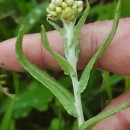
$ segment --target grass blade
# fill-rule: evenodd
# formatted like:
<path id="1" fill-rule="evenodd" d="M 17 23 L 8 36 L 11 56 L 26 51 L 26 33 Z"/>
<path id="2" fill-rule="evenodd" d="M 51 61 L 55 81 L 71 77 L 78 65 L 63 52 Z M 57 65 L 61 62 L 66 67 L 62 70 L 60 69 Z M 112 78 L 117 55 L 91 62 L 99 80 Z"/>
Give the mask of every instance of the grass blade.
<path id="1" fill-rule="evenodd" d="M 111 102 L 113 98 L 112 88 L 111 83 L 111 79 L 110 81 L 111 77 L 110 79 L 110 73 L 106 71 L 103 71 L 102 74 L 104 81 L 103 86 L 105 89 L 109 99 L 109 102 Z"/>
<path id="2" fill-rule="evenodd" d="M 10 125 L 11 121 L 12 111 L 13 113 L 13 107 L 15 102 L 15 98 L 13 99 L 12 99 L 9 105 L 7 112 L 5 114 L 0 126 L 0 130 L 9 130 Z"/>

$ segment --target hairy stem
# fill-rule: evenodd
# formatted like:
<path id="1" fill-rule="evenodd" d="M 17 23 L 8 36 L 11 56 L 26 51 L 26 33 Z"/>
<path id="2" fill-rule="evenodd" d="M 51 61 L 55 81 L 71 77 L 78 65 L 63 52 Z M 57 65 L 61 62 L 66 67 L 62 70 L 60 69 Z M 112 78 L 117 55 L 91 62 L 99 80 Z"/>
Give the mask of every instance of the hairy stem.
<path id="1" fill-rule="evenodd" d="M 75 77 L 71 77 L 73 85 L 74 92 L 75 104 L 78 115 L 77 120 L 78 118 L 78 123 L 79 127 L 84 123 L 84 119 L 82 107 L 81 96 L 78 92 L 78 88 L 79 82 L 77 78 Z"/>
<path id="2" fill-rule="evenodd" d="M 65 44 L 64 48 L 65 52 L 65 56 L 68 61 L 71 65 L 75 71 L 75 75 L 70 75 L 72 81 L 74 93 L 75 103 L 76 108 L 78 116 L 77 118 L 79 127 L 84 123 L 84 117 L 83 113 L 81 100 L 81 96 L 78 92 L 79 83 L 77 73 L 77 62 L 78 60 L 76 54 L 76 48 L 72 48 L 71 45 L 72 40 L 74 32 L 74 27 L 75 23 L 73 22 L 69 22 L 63 21 L 64 25 L 65 34 L 66 34 L 64 38 Z"/>

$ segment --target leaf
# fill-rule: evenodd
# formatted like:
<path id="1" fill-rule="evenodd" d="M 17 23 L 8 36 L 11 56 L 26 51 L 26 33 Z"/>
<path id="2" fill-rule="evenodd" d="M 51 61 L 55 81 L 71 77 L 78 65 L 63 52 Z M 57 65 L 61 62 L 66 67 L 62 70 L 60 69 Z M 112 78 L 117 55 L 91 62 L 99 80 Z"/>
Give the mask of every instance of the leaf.
<path id="1" fill-rule="evenodd" d="M 110 79 L 110 73 L 107 71 L 103 71 L 102 74 L 102 76 L 104 80 L 103 87 L 104 87 L 109 98 L 110 103 L 111 102 L 113 98 L 112 88 L 111 83 L 111 79 L 110 81 L 111 77 Z"/>
<path id="2" fill-rule="evenodd" d="M 9 129 L 11 126 L 13 111 L 14 105 L 16 100 L 17 92 L 17 90 L 20 88 L 18 87 L 20 86 L 15 86 L 16 84 L 14 85 L 15 87 L 14 86 L 15 94 L 14 95 L 9 93 L 8 94 L 8 89 L 7 88 L 3 88 L 3 92 L 4 91 L 6 95 L 10 96 L 12 99 L 11 99 L 9 103 L 8 101 L 8 106 L 7 110 L 6 110 L 3 118 L 0 125 L 0 130 L 9 130 Z M 4 77 L 4 75 L 1 75 L 1 77 Z M 3 108 L 3 105 L 2 106 Z"/>
<path id="3" fill-rule="evenodd" d="M 130 0 L 121 0 L 122 5 L 121 8 L 122 12 L 121 10 L 121 17 L 129 17 L 130 15 L 130 10 L 129 6 L 130 4 Z"/>
<path id="4" fill-rule="evenodd" d="M 104 20 L 108 19 L 106 20 L 114 18 L 113 17 L 113 13 L 114 15 L 113 9 L 115 6 L 115 2 L 111 2 L 113 3 L 101 4 L 99 4 L 95 6 L 92 8 L 91 7 L 90 14 L 91 17 L 96 16 L 96 20 Z"/>
<path id="5" fill-rule="evenodd" d="M 49 43 L 45 30 L 44 26 L 42 26 L 41 29 L 41 36 L 43 45 L 46 50 L 48 50 L 48 52 L 49 52 L 55 57 L 59 64 L 62 68 L 64 70 L 65 74 L 74 75 L 75 73 L 74 69 L 72 67 L 65 58 L 60 55 L 52 50 L 49 44 Z"/>
<path id="6" fill-rule="evenodd" d="M 27 90 L 22 93 L 18 96 L 17 95 L 16 101 L 14 107 L 14 109 L 21 109 L 25 108 L 32 107 L 39 110 L 44 111 L 48 108 L 48 103 L 53 100 L 51 99 L 54 97 L 51 92 L 40 83 L 35 81 L 33 81 L 27 86 Z"/>
<path id="7" fill-rule="evenodd" d="M 14 4 L 12 1 L 7 0 L 2 2 L 1 0 L 0 5 L 0 19 L 1 19 L 5 18 L 9 16 L 13 16 L 16 12 L 13 6 L 11 5 Z"/>
<path id="8" fill-rule="evenodd" d="M 73 37 L 71 46 L 77 46 L 79 42 L 81 30 L 84 24 L 89 13 L 90 7 L 88 0 L 86 1 L 87 3 L 87 7 L 79 21 L 75 28 L 74 33 L 74 37 Z"/>
<path id="9" fill-rule="evenodd" d="M 4 0 L 0 0 L 0 3 L 6 2 Z"/>
<path id="10" fill-rule="evenodd" d="M 33 81 L 28 85 L 27 85 L 25 89 L 21 94 L 17 95 L 13 108 L 13 111 L 15 118 L 23 117 L 29 113 L 32 108 L 38 109 L 38 110 L 43 112 L 44 111 L 48 109 L 48 106 L 49 104 L 52 100 L 54 96 L 49 90 L 40 83 L 34 80 L 35 81 Z M 0 113 L 2 113 L 8 110 L 9 105 L 9 101 L 7 101 L 7 103 L 6 101 L 2 107 L 1 106 Z"/>
<path id="11" fill-rule="evenodd" d="M 4 116 L 0 125 L 0 130 L 8 130 L 10 126 L 12 113 L 14 104 L 15 102 L 15 97 L 14 100 L 13 98 L 9 104 L 8 110 L 6 112 Z"/>
<path id="12" fill-rule="evenodd" d="M 129 76 L 125 76 L 125 80 L 124 78 L 125 82 L 125 91 L 129 90 L 130 88 L 130 77 Z"/>
<path id="13" fill-rule="evenodd" d="M 22 43 L 24 32 L 23 33 L 23 29 L 22 27 L 18 35 L 16 43 L 16 51 L 17 57 L 22 66 L 36 79 L 51 91 L 58 99 L 62 104 L 66 110 L 70 115 L 77 116 L 76 108 L 75 107 L 74 103 L 74 99 L 71 93 L 61 85 L 53 78 L 48 74 L 44 71 L 43 71 L 37 67 L 33 64 L 30 63 L 26 58 L 23 53 L 22 48 Z"/>
<path id="14" fill-rule="evenodd" d="M 106 118 L 119 112 L 122 110 L 124 110 L 124 109 L 129 107 L 130 105 L 130 101 L 127 101 L 127 102 L 115 108 L 113 108 L 113 109 L 102 113 L 90 119 L 82 124 L 79 130 L 85 130 L 83 129 L 91 130 L 92 130 L 92 129 L 94 126 L 96 124 L 100 121 Z"/>
<path id="15" fill-rule="evenodd" d="M 48 130 L 56 130 L 63 129 L 63 128 L 65 124 L 63 119 L 57 118 L 53 118 L 50 125 Z"/>
<path id="16" fill-rule="evenodd" d="M 63 29 L 53 22 L 48 19 L 47 20 L 49 23 L 50 24 L 63 36 L 64 36 L 64 32 Z"/>
<path id="17" fill-rule="evenodd" d="M 122 75 L 117 74 L 113 74 L 110 78 L 111 78 L 110 81 L 111 81 L 111 85 L 115 85 L 117 83 L 123 80 L 124 78 L 124 76 Z"/>
<path id="18" fill-rule="evenodd" d="M 108 46 L 111 42 L 116 32 L 118 25 L 120 16 L 120 12 L 121 2 L 122 1 L 118 0 L 118 2 L 115 13 L 114 20 L 111 31 L 108 37 L 104 43 L 94 55 L 89 62 L 82 74 L 80 80 L 79 84 L 79 88 L 78 92 L 81 93 L 85 90 L 86 86 L 87 86 L 90 75 L 90 73 L 95 62 L 103 53 L 107 48 Z"/>

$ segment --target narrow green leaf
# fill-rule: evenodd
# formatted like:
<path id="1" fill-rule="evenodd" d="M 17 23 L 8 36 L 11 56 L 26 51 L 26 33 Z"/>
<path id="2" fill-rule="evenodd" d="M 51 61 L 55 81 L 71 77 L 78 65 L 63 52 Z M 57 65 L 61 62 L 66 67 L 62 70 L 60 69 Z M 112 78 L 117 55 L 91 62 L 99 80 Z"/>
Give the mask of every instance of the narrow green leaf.
<path id="1" fill-rule="evenodd" d="M 123 81 L 124 77 L 123 75 L 115 74 L 114 74 L 109 78 L 111 78 L 110 81 L 111 81 L 111 85 L 115 85 L 117 83 L 121 81 Z"/>
<path id="2" fill-rule="evenodd" d="M 22 48 L 22 43 L 24 32 L 23 33 L 23 29 L 22 27 L 18 35 L 16 43 L 16 51 L 17 57 L 22 66 L 36 79 L 40 82 L 52 92 L 59 100 L 70 115 L 77 116 L 76 108 L 75 107 L 74 103 L 74 99 L 71 93 L 61 85 L 53 78 L 44 71 L 43 71 L 37 67 L 33 64 L 30 63 L 26 58 L 23 53 Z"/>
<path id="3" fill-rule="evenodd" d="M 7 91 L 7 95 L 10 96 L 11 96 L 12 99 L 8 102 L 8 106 L 7 110 L 6 110 L 3 118 L 0 125 L 0 130 L 9 130 L 11 126 L 12 117 L 14 106 L 18 92 L 19 88 L 19 85 L 16 83 L 18 79 L 17 80 L 15 75 L 14 78 L 15 76 L 14 83 L 15 94 L 9 94 Z M 3 106 L 2 104 L 1 109 Z"/>
<path id="4" fill-rule="evenodd" d="M 130 89 L 130 76 L 126 76 L 124 77 L 125 85 L 125 91 L 126 91 Z"/>
<path id="5" fill-rule="evenodd" d="M 118 1 L 115 13 L 114 20 L 111 31 L 107 39 L 104 43 L 94 55 L 91 60 L 90 60 L 83 73 L 80 79 L 79 88 L 78 92 L 81 93 L 85 90 L 86 86 L 87 86 L 90 75 L 90 73 L 95 62 L 103 53 L 107 48 L 108 46 L 111 42 L 116 32 L 118 26 L 120 15 L 120 13 L 121 1 L 119 0 Z"/>
<path id="6" fill-rule="evenodd" d="M 15 102 L 15 98 L 13 99 L 12 99 L 9 105 L 7 112 L 5 114 L 0 126 L 0 130 L 8 130 L 10 126 L 12 113 L 13 111 L 13 107 Z"/>
<path id="7" fill-rule="evenodd" d="M 109 102 L 112 101 L 113 97 L 112 90 L 111 82 L 110 73 L 107 71 L 103 71 L 102 74 L 102 76 L 104 80 L 103 87 L 104 87 L 109 98 Z"/>
<path id="8" fill-rule="evenodd" d="M 81 125 L 80 130 L 85 130 L 83 129 L 91 130 L 92 130 L 92 129 L 94 126 L 96 124 L 100 121 L 106 118 L 119 112 L 122 110 L 124 110 L 124 109 L 129 107 L 130 105 L 130 101 L 128 101 L 122 105 L 118 106 L 119 107 L 113 108 L 113 109 L 106 112 L 104 112 L 92 118 L 85 122 Z"/>
<path id="9" fill-rule="evenodd" d="M 77 45 L 79 42 L 81 30 L 85 22 L 90 10 L 90 6 L 88 0 L 86 0 L 87 4 L 87 7 L 79 21 L 75 28 L 74 33 L 74 37 L 73 37 L 71 46 L 77 46 Z"/>
<path id="10" fill-rule="evenodd" d="M 48 19 L 47 18 L 48 23 L 52 25 L 62 36 L 64 36 L 64 32 L 63 29 L 53 22 Z"/>
<path id="11" fill-rule="evenodd" d="M 62 68 L 64 70 L 65 74 L 74 75 L 75 73 L 74 69 L 72 67 L 65 58 L 60 55 L 52 50 L 49 44 L 49 43 L 45 30 L 44 26 L 42 26 L 41 29 L 41 37 L 44 48 L 47 50 L 55 57 L 59 64 Z"/>
<path id="12" fill-rule="evenodd" d="M 129 6 L 130 4 L 130 0 L 121 0 L 122 4 L 121 8 L 122 12 L 121 13 L 121 17 L 123 17 L 124 19 L 124 17 L 128 18 L 130 15 L 130 10 Z"/>

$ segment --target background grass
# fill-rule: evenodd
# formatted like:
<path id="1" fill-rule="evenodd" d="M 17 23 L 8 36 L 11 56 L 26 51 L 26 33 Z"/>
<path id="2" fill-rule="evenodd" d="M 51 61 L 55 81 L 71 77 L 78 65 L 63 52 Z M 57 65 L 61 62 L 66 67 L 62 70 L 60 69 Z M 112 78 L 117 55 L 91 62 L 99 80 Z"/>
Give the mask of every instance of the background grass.
<path id="1" fill-rule="evenodd" d="M 42 85 L 36 81 L 27 73 L 23 74 L 8 71 L 0 69 L 0 74 L 0 126 L 1 130 L 21 130 L 25 129 L 32 130 L 77 130 L 77 123 L 73 117 L 68 116 L 64 109 L 59 102 L 45 87 L 41 87 Z M 46 8 L 50 0 L 0 0 L 0 42 L 13 37 L 16 37 L 20 26 L 24 24 L 26 34 L 40 32 L 40 25 L 43 24 L 45 25 L 47 31 L 54 29 L 47 23 L 46 18 Z M 82 95 L 84 114 L 86 120 L 94 116 L 98 113 L 115 97 L 119 95 L 130 88 L 130 79 L 128 76 L 124 76 L 110 73 L 111 72 L 101 71 L 93 69 L 87 90 Z M 93 22 L 97 20 L 103 20 L 112 19 L 113 14 L 114 10 L 114 4 L 113 0 L 90 0 L 91 6 L 91 11 L 86 23 Z M 71 82 L 70 77 L 64 76 L 62 72 L 58 72 L 48 71 L 51 75 L 55 76 L 58 81 L 72 91 Z M 121 17 L 130 17 L 130 0 L 122 0 L 122 10 Z M 12 93 L 16 93 L 16 97 L 12 100 Z M 9 94 L 5 89 L 6 87 L 9 91 Z"/>

